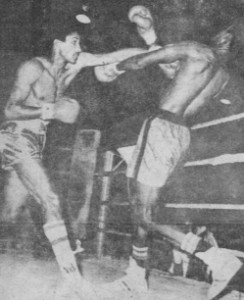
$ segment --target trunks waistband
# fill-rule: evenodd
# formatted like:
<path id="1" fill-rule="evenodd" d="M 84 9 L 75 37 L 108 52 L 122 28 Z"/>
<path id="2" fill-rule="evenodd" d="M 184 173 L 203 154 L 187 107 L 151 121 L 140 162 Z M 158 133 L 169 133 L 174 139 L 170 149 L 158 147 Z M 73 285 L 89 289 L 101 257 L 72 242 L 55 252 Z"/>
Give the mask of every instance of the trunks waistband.
<path id="1" fill-rule="evenodd" d="M 175 114 L 169 111 L 161 109 L 160 109 L 151 117 L 157 117 L 168 121 L 173 123 L 181 125 L 187 127 L 189 127 L 183 117 L 178 116 Z"/>

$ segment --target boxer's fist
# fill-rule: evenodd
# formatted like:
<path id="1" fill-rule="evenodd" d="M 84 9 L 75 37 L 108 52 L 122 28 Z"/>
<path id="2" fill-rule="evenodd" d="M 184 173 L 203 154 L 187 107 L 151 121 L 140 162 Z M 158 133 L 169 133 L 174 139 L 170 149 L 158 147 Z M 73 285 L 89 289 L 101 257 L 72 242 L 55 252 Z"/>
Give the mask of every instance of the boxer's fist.
<path id="1" fill-rule="evenodd" d="M 71 124 L 75 122 L 79 114 L 80 109 L 80 105 L 79 104 L 76 100 L 69 98 L 62 98 L 54 104 L 53 111 L 54 109 L 53 118 L 54 119 L 58 120 L 62 122 Z"/>
<path id="2" fill-rule="evenodd" d="M 102 66 L 98 66 L 94 68 L 95 75 L 97 79 L 101 82 L 110 82 L 114 80 L 120 75 L 126 71 L 121 71 L 117 69 L 117 63 L 112 63 L 114 64 L 110 64 Z"/>
<path id="3" fill-rule="evenodd" d="M 75 100 L 70 98 L 64 97 L 60 98 L 57 102 L 53 103 L 43 103 L 42 106 L 41 118 L 44 120 L 50 120 L 55 119 L 65 123 L 69 123 L 71 124 L 75 122 L 79 114 L 80 108 L 80 107 L 79 103 Z"/>
<path id="4" fill-rule="evenodd" d="M 146 30 L 150 29 L 153 24 L 153 19 L 149 9 L 144 6 L 140 5 L 136 5 L 131 8 L 128 13 L 128 18 L 130 21 L 131 22 L 136 24 L 140 27 Z"/>
<path id="5" fill-rule="evenodd" d="M 128 17 L 131 22 L 136 24 L 138 33 L 140 35 L 147 45 L 151 45 L 155 43 L 157 39 L 157 36 L 154 27 L 154 21 L 149 9 L 148 10 L 145 6 L 137 5 L 138 6 L 134 6 L 129 10 Z"/>

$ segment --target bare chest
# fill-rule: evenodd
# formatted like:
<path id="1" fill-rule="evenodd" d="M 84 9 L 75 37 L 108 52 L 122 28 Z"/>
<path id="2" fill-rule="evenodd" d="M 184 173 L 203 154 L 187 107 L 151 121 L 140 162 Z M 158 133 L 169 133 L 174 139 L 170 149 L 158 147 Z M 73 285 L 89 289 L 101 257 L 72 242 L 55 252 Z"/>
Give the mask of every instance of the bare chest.
<path id="1" fill-rule="evenodd" d="M 53 77 L 51 74 L 48 70 L 44 70 L 42 74 L 38 79 L 37 81 L 33 83 L 31 87 L 30 96 L 32 96 L 39 101 L 50 102 L 50 103 L 55 102 L 59 94 L 60 89 L 62 91 L 63 81 L 62 77 L 58 78 Z M 33 99 L 33 97 L 29 98 Z"/>

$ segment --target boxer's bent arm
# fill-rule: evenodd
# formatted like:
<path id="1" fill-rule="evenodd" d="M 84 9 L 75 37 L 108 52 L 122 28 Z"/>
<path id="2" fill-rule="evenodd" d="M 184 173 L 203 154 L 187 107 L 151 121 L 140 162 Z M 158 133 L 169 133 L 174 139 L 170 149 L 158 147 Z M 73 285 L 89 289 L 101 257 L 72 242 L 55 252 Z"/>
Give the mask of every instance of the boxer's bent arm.
<path id="1" fill-rule="evenodd" d="M 117 51 L 105 54 L 97 54 L 83 53 L 85 55 L 83 59 L 82 57 L 82 53 L 80 54 L 81 60 L 81 63 L 86 67 L 90 67 L 102 65 L 105 65 L 119 62 L 133 56 L 144 53 L 148 52 L 147 50 L 138 48 L 125 48 L 127 49 L 122 49 Z M 79 64 L 79 58 L 78 60 L 77 64 L 78 62 Z M 82 61 L 84 58 L 84 62 L 82 62 Z"/>
<path id="2" fill-rule="evenodd" d="M 183 46 L 177 45 L 167 45 L 167 46 L 155 51 L 145 53 L 134 56 L 118 64 L 118 69 L 121 70 L 127 71 L 128 70 L 137 70 L 142 69 L 150 65 L 155 64 L 169 64 L 179 60 L 187 59 L 190 55 L 190 51 Z"/>
<path id="3" fill-rule="evenodd" d="M 41 75 L 43 71 L 43 67 L 37 62 L 32 60 L 26 62 L 22 64 L 17 72 L 17 76 L 9 99 L 6 105 L 5 110 L 5 117 L 8 119 L 34 119 L 40 117 L 42 113 L 42 104 L 40 100 L 32 93 L 32 85 L 38 80 Z M 27 99 L 32 101 L 34 105 L 27 105 L 26 102 Z"/>
<path id="4" fill-rule="evenodd" d="M 127 70 L 136 70 L 141 69 L 149 65 L 154 64 L 170 64 L 177 61 L 196 61 L 204 63 L 209 63 L 213 64 L 217 62 L 216 56 L 215 56 L 213 51 L 208 47 L 204 45 L 200 44 L 196 42 L 183 42 L 176 44 L 171 44 L 161 48 L 161 49 L 148 53 L 138 55 L 134 57 L 128 59 L 118 65 L 118 69 L 126 71 Z"/>

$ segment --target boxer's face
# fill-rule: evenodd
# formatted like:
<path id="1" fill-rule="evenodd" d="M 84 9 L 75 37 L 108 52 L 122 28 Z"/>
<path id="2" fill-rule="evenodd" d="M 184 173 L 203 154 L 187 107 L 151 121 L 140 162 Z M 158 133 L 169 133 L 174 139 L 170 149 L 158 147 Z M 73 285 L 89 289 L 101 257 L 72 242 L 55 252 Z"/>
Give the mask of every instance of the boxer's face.
<path id="1" fill-rule="evenodd" d="M 61 42 L 60 51 L 60 53 L 63 57 L 68 63 L 75 63 L 77 59 L 80 52 L 82 51 L 80 45 L 80 35 L 77 33 L 72 33 L 68 35 L 67 35 L 64 42 Z"/>

